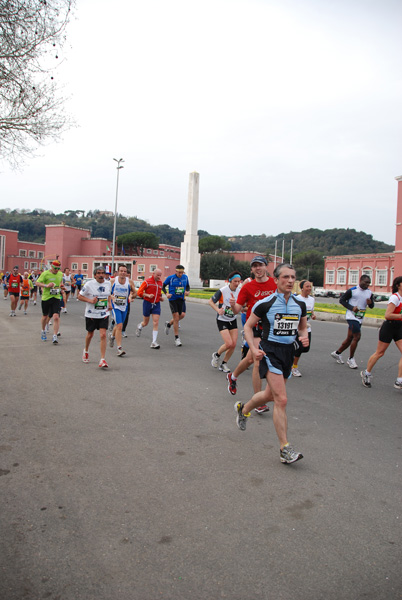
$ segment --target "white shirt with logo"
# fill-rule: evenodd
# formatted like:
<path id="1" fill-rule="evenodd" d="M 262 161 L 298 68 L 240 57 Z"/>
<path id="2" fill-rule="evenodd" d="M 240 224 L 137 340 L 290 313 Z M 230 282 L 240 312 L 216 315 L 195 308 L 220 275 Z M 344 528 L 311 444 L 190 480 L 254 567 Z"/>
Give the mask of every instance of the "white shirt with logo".
<path id="1" fill-rule="evenodd" d="M 80 294 L 89 299 L 97 297 L 97 301 L 95 304 L 89 303 L 85 303 L 85 317 L 92 318 L 104 318 L 109 316 L 110 312 L 108 309 L 108 299 L 111 294 L 111 286 L 110 282 L 105 280 L 103 283 L 98 283 L 94 278 L 86 282 L 81 290 Z"/>

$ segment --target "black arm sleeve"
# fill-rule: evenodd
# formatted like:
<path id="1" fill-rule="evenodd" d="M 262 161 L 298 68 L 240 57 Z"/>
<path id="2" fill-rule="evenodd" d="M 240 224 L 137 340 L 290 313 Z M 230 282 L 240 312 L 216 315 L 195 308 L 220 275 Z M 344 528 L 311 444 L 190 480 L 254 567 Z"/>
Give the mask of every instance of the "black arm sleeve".
<path id="1" fill-rule="evenodd" d="M 352 296 L 352 293 L 350 289 L 348 289 L 344 294 L 343 293 L 339 299 L 339 303 L 347 309 L 353 311 L 353 307 L 349 302 Z"/>

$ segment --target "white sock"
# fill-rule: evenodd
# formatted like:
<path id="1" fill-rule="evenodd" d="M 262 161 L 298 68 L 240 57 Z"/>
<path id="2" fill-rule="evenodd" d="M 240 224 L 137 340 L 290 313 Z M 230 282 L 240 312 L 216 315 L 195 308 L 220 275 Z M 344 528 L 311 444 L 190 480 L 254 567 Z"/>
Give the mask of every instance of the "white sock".
<path id="1" fill-rule="evenodd" d="M 152 334 L 152 340 L 154 344 L 157 341 L 158 331 L 153 331 Z"/>

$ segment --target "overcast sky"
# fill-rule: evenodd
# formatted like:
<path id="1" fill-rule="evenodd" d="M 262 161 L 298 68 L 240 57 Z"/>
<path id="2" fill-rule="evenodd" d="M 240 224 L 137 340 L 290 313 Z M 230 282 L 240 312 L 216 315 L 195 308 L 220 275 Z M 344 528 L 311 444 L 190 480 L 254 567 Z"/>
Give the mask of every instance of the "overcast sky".
<path id="1" fill-rule="evenodd" d="M 67 31 L 68 42 L 57 77 L 65 82 L 65 94 L 71 97 L 66 106 L 79 125 L 65 134 L 62 142 L 41 148 L 39 157 L 28 161 L 22 172 L 13 172 L 4 166 L 0 175 L 2 207 L 54 210 L 114 210 L 116 182 L 116 157 L 126 160 L 120 174 L 118 213 L 148 220 L 152 225 L 163 223 L 185 229 L 188 181 L 190 171 L 200 172 L 199 228 L 212 234 L 235 235 L 288 232 L 312 228 L 348 227 L 362 230 L 387 243 L 394 243 L 397 187 L 394 177 L 402 175 L 402 34 L 402 4 L 401 0 L 78 0 L 75 16 Z"/>

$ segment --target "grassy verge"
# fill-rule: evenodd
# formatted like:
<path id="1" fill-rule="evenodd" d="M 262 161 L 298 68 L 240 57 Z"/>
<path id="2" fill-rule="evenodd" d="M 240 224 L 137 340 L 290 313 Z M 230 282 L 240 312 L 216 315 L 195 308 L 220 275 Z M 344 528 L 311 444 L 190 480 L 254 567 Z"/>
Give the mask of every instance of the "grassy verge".
<path id="1" fill-rule="evenodd" d="M 317 303 L 315 305 L 315 312 L 326 312 L 336 314 L 346 314 L 346 309 L 340 305 L 335 304 Z M 205 299 L 209 300 L 212 296 L 216 290 L 214 289 L 206 289 L 204 290 L 190 291 L 190 297 L 196 298 Z M 385 313 L 385 309 L 376 307 L 373 309 L 367 309 L 365 317 L 371 318 L 384 318 Z"/>
<path id="2" fill-rule="evenodd" d="M 334 304 L 316 303 L 314 308 L 315 312 L 325 312 L 337 314 L 346 314 L 346 310 L 343 306 Z M 384 318 L 385 313 L 385 309 L 381 308 L 376 308 L 372 309 L 368 308 L 366 312 L 365 317 L 378 318 Z"/>

